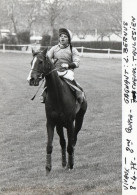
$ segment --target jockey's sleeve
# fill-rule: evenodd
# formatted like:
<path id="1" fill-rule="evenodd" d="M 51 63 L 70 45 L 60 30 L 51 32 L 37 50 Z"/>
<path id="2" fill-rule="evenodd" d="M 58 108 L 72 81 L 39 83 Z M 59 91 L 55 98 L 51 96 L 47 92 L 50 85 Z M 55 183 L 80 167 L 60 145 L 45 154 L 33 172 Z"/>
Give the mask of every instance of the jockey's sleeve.
<path id="1" fill-rule="evenodd" d="M 73 68 L 78 68 L 80 63 L 80 57 L 79 53 L 76 48 L 72 48 L 72 63 L 69 64 L 69 68 L 75 69 Z"/>

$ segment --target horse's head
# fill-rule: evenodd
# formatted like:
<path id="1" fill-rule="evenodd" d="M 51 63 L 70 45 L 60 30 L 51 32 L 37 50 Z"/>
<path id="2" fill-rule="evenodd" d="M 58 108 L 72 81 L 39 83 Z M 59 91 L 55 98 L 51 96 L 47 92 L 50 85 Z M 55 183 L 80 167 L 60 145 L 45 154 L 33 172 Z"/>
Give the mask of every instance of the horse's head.
<path id="1" fill-rule="evenodd" d="M 28 81 L 30 85 L 37 86 L 39 85 L 39 81 L 43 78 L 44 75 L 45 77 L 52 68 L 52 63 L 48 57 L 46 57 L 47 49 L 45 49 L 45 50 L 37 52 L 34 52 L 32 49 L 33 59 L 31 63 L 31 70 L 27 79 L 27 81 Z"/>

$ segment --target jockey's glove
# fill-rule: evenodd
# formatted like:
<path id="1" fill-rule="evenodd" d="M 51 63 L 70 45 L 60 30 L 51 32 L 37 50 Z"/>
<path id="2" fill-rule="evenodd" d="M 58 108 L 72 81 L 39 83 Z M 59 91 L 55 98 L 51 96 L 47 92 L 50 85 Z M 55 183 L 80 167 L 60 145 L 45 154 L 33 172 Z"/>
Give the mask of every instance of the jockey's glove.
<path id="1" fill-rule="evenodd" d="M 77 68 L 76 64 L 72 62 L 73 63 L 71 63 L 68 65 L 70 69 L 72 69 Z"/>
<path id="2" fill-rule="evenodd" d="M 64 63 L 61 65 L 63 68 L 68 68 L 73 69 L 77 67 L 75 63 L 71 62 L 73 63 L 68 64 Z"/>

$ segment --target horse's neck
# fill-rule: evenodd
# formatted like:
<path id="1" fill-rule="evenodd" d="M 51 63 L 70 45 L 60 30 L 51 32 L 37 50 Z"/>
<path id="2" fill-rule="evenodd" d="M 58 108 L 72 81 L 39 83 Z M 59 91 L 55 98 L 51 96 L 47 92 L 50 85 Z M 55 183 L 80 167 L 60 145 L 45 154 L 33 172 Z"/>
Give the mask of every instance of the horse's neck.
<path id="1" fill-rule="evenodd" d="M 47 84 L 48 94 L 49 97 L 51 102 L 57 106 L 58 105 L 59 105 L 62 100 L 63 97 L 62 82 L 57 73 L 58 72 L 53 72 L 53 73 L 49 75 L 46 79 Z"/>

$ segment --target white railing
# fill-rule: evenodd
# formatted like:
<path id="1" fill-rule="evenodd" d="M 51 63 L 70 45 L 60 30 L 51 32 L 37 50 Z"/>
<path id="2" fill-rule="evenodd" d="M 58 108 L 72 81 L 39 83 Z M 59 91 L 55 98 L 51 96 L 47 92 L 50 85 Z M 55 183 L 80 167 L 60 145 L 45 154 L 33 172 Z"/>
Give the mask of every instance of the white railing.
<path id="1" fill-rule="evenodd" d="M 91 51 L 92 51 L 96 51 L 91 53 L 89 54 L 98 53 L 98 56 L 100 53 L 100 57 L 101 55 L 104 56 L 102 55 L 107 54 L 107 57 L 110 58 L 112 54 L 112 51 L 114 55 L 113 56 L 116 54 L 120 54 L 121 57 L 122 51 L 123 50 L 116 50 L 108 48 L 109 49 L 104 49 L 90 48 L 82 47 L 78 47 L 76 48 L 81 49 L 81 56 L 83 56 L 85 52 L 84 53 L 84 49 Z M 95 52 L 98 51 L 106 51 L 106 53 L 101 53 Z"/>
<path id="2" fill-rule="evenodd" d="M 25 45 L 16 45 L 4 44 L 0 44 L 0 51 L 4 52 L 2 53 L 8 52 L 25 53 L 31 53 L 33 48 L 35 51 L 40 49 L 41 48 L 47 48 L 47 46 L 45 47 L 46 46 L 41 46 L 37 44 Z M 116 50 L 108 48 L 109 49 L 102 49 L 92 48 L 88 48 L 81 46 L 83 47 L 74 47 L 77 48 L 79 51 L 80 49 L 80 55 L 82 56 L 86 56 L 85 54 L 89 54 L 87 56 L 91 56 L 95 54 L 96 53 L 99 57 L 99 55 L 101 56 L 108 55 L 105 57 L 110 58 L 111 56 L 113 51 L 113 56 L 117 54 L 119 54 L 121 57 L 122 50 Z M 91 52 L 84 52 L 84 50 L 93 51 Z M 106 53 L 96 52 L 98 51 L 103 51 Z"/>
<path id="3" fill-rule="evenodd" d="M 22 53 L 26 52 L 30 53 L 31 49 L 32 48 L 35 46 L 31 45 L 16 45 L 12 44 L 14 45 L 8 44 L 0 44 L 0 49 L 3 53 L 8 52 L 22 52 Z"/>

